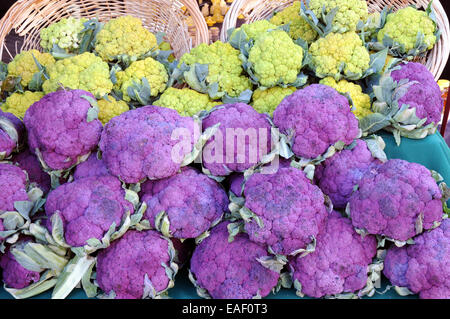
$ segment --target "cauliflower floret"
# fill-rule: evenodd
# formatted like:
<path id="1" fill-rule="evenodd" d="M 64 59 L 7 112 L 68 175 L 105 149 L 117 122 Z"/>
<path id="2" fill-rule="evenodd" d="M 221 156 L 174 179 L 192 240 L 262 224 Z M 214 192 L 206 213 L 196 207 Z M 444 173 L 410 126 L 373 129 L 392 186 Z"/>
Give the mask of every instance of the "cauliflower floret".
<path id="1" fill-rule="evenodd" d="M 257 38 L 249 53 L 248 61 L 252 64 L 252 68 L 256 77 L 261 85 L 265 87 L 272 87 L 281 83 L 286 84 L 294 83 L 302 67 L 303 61 L 303 49 L 298 45 L 296 45 L 286 32 L 279 30 L 264 33 Z"/>
<path id="2" fill-rule="evenodd" d="M 131 99 L 127 91 L 129 87 L 134 85 L 134 83 L 139 85 L 142 84 L 142 78 L 146 77 L 151 89 L 150 94 L 154 97 L 165 90 L 168 79 L 168 74 L 166 69 L 163 64 L 162 64 L 151 57 L 146 58 L 146 59 L 133 62 L 130 66 L 123 71 L 116 72 L 117 83 L 115 85 L 115 89 L 120 90 L 123 95 L 123 100 L 129 102 Z"/>
<path id="3" fill-rule="evenodd" d="M 97 158 L 97 154 L 92 153 L 86 161 L 81 163 L 77 166 L 73 175 L 74 180 L 77 180 L 83 178 L 97 176 L 106 176 L 110 174 L 103 160 Z"/>
<path id="4" fill-rule="evenodd" d="M 257 20 L 257 21 L 247 24 L 243 24 L 241 27 L 234 30 L 230 37 L 230 41 L 236 34 L 236 33 L 242 30 L 246 33 L 247 37 L 247 39 L 254 39 L 260 35 L 272 29 L 276 29 L 277 25 L 273 24 L 266 20 Z"/>
<path id="5" fill-rule="evenodd" d="M 218 92 L 224 92 L 231 97 L 237 97 L 244 91 L 252 88 L 251 82 L 246 76 L 242 75 L 243 71 L 241 59 L 239 57 L 240 52 L 232 47 L 229 43 L 224 43 L 220 41 L 217 41 L 210 45 L 203 43 L 191 50 L 190 52 L 183 55 L 180 61 L 180 65 L 184 63 L 189 66 L 194 67 L 195 63 L 208 65 L 208 74 L 205 80 L 210 84 L 217 82 L 219 87 Z M 190 78 L 186 78 L 187 83 L 193 88 L 197 85 L 191 82 Z"/>
<path id="6" fill-rule="evenodd" d="M 397 159 L 393 159 L 374 167 L 366 172 L 358 184 L 358 188 L 351 196 L 347 207 L 354 227 L 360 229 L 370 234 L 382 235 L 394 240 L 404 242 L 428 229 L 432 228 L 442 220 L 443 211 L 441 202 L 442 194 L 430 171 L 422 165 Z"/>
<path id="7" fill-rule="evenodd" d="M 102 59 L 106 61 L 112 61 L 116 59 L 116 56 L 124 54 L 137 57 L 146 53 L 152 49 L 157 47 L 157 41 L 155 35 L 142 26 L 142 21 L 138 18 L 130 16 L 123 16 L 109 20 L 97 35 L 95 47 L 95 51 L 99 54 Z"/>
<path id="8" fill-rule="evenodd" d="M 105 125 L 110 120 L 114 117 L 119 115 L 129 110 L 129 107 L 127 103 L 121 100 L 116 100 L 112 97 L 108 96 L 109 101 L 105 98 L 98 101 L 99 110 L 98 119 Z"/>
<path id="9" fill-rule="evenodd" d="M 277 284 L 279 277 L 279 273 L 264 267 L 260 261 L 269 256 L 267 252 L 263 246 L 250 241 L 247 235 L 241 233 L 234 237 L 232 242 L 228 241 L 229 234 L 227 228 L 229 222 L 223 222 L 212 229 L 210 236 L 203 240 L 196 248 L 191 259 L 191 266 L 190 270 L 193 276 L 194 283 L 199 289 L 204 290 L 214 299 L 250 299 L 258 296 L 263 297 L 267 296 Z"/>
<path id="10" fill-rule="evenodd" d="M 337 81 L 343 77 L 355 80 L 362 77 L 365 71 L 369 69 L 370 57 L 369 51 L 365 48 L 361 39 L 355 32 L 348 32 L 343 34 L 337 33 L 331 33 L 311 44 L 309 52 L 312 59 L 311 63 L 315 70 L 316 76 L 323 78 L 329 76 L 333 77 Z"/>
<path id="11" fill-rule="evenodd" d="M 369 95 L 362 92 L 362 87 L 356 84 L 343 79 L 338 82 L 332 77 L 327 77 L 320 81 L 320 84 L 323 84 L 332 87 L 342 94 L 348 93 L 353 103 L 354 108 L 352 111 L 358 119 L 360 119 L 372 113 L 371 108 L 371 100 Z"/>
<path id="12" fill-rule="evenodd" d="M 388 15 L 385 26 L 380 30 L 377 37 L 379 42 L 382 43 L 385 36 L 389 36 L 393 41 L 398 43 L 403 46 L 402 53 L 406 53 L 415 48 L 418 34 L 421 33 L 424 35 L 424 42 L 426 45 L 428 51 L 432 49 L 437 40 L 435 33 L 436 29 L 436 25 L 427 14 L 425 11 L 421 11 L 409 6 Z"/>
<path id="13" fill-rule="evenodd" d="M 33 103 L 40 100 L 44 96 L 44 92 L 36 92 L 26 91 L 22 93 L 16 92 L 9 96 L 1 106 L 1 108 L 4 112 L 8 112 L 13 114 L 19 118 L 19 119 L 23 119 L 26 111 Z"/>
<path id="14" fill-rule="evenodd" d="M 84 90 L 90 92 L 98 98 L 101 98 L 112 91 L 113 85 L 110 79 L 109 67 L 107 63 L 101 60 L 101 58 L 89 52 L 85 52 L 85 53 L 57 61 L 56 63 L 47 68 L 49 79 L 44 82 L 42 87 L 45 94 L 58 90 L 62 86 L 75 90 L 76 89 Z"/>
<path id="15" fill-rule="evenodd" d="M 70 17 L 68 18 L 63 18 L 57 22 L 52 24 L 45 28 L 40 31 L 40 35 L 41 39 L 40 44 L 42 48 L 50 52 L 55 44 L 60 48 L 65 49 L 69 52 L 73 51 L 79 47 L 81 41 L 80 34 L 84 27 L 84 23 L 89 20 L 85 18 L 76 19 L 78 18 Z"/>
<path id="16" fill-rule="evenodd" d="M 0 211 L 4 212 L 7 211 L 15 211 L 14 203 L 17 201 L 28 201 L 27 188 L 27 177 L 24 171 L 20 168 L 18 166 L 7 163 L 0 163 Z"/>
<path id="17" fill-rule="evenodd" d="M 33 75 L 39 71 L 38 67 L 33 57 L 34 56 L 39 63 L 43 66 L 48 68 L 55 63 L 55 60 L 51 54 L 47 53 L 42 53 L 37 50 L 33 49 L 28 51 L 23 51 L 14 57 L 14 59 L 9 63 L 7 68 L 9 76 L 17 77 L 21 77 L 21 81 L 20 83 L 23 87 L 27 87 L 32 79 Z"/>
<path id="18" fill-rule="evenodd" d="M 165 107 L 177 110 L 180 115 L 185 116 L 192 116 L 203 110 L 209 110 L 213 107 L 222 103 L 212 101 L 207 94 L 203 94 L 188 88 L 179 89 L 170 87 L 163 93 L 157 101 L 153 102 L 153 104 L 158 106 Z"/>
<path id="19" fill-rule="evenodd" d="M 289 24 L 290 26 L 289 34 L 292 39 L 296 40 L 300 38 L 304 40 L 309 43 L 311 43 L 317 38 L 318 34 L 299 14 L 301 5 L 301 1 L 295 1 L 292 5 L 275 14 L 270 20 L 270 22 L 278 26 Z"/>
<path id="20" fill-rule="evenodd" d="M 366 21 L 369 13 L 368 12 L 367 2 L 364 0 L 310 0 L 309 5 L 309 9 L 311 9 L 317 17 L 321 18 L 324 5 L 326 14 L 338 6 L 337 12 L 332 22 L 333 26 L 332 31 L 341 33 L 351 31 L 355 31 L 359 21 Z"/>
<path id="21" fill-rule="evenodd" d="M 10 161 L 17 165 L 23 170 L 27 172 L 30 183 L 34 183 L 46 194 L 48 193 L 51 187 L 51 182 L 50 175 L 43 171 L 38 159 L 28 148 L 23 151 L 15 155 Z"/>
<path id="22" fill-rule="evenodd" d="M 273 112 L 285 97 L 291 94 L 296 91 L 296 87 L 291 87 L 283 88 L 278 86 L 264 90 L 259 88 L 255 90 L 252 96 L 252 100 L 251 104 L 255 110 L 261 113 L 267 113 L 272 117 Z"/>

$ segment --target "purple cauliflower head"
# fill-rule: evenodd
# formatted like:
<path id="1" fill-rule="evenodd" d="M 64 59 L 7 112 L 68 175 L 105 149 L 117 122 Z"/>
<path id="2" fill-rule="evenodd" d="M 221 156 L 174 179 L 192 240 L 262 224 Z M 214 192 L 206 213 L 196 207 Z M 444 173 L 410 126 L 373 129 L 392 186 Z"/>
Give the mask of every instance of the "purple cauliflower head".
<path id="1" fill-rule="evenodd" d="M 117 228 L 121 225 L 122 217 L 128 212 L 132 214 L 134 210 L 133 206 L 129 201 L 125 199 L 125 193 L 119 180 L 112 176 L 99 176 L 95 177 L 83 178 L 70 183 L 64 184 L 51 191 L 47 198 L 45 206 L 46 215 L 48 216 L 47 223 L 47 228 L 51 231 L 51 218 L 56 212 L 61 217 L 64 228 L 65 240 L 69 245 L 77 247 L 84 246 L 89 238 L 95 238 L 101 240 L 114 222 Z"/>
<path id="2" fill-rule="evenodd" d="M 183 158 L 192 151 L 197 129 L 193 119 L 188 117 L 182 117 L 174 110 L 167 108 L 150 105 L 125 112 L 109 121 L 104 128 L 99 145 L 103 153 L 102 158 L 111 173 L 127 183 L 137 183 L 146 178 L 153 179 L 160 179 L 174 175 L 180 168 Z"/>
<path id="3" fill-rule="evenodd" d="M 415 81 L 418 82 L 408 87 L 406 94 L 401 97 L 398 102 L 400 107 L 404 104 L 409 105 L 410 108 L 416 108 L 416 114 L 419 119 L 426 119 L 425 126 L 433 122 L 436 126 L 440 121 L 443 108 L 443 101 L 440 88 L 436 82 L 432 73 L 428 70 L 426 66 L 420 63 L 408 62 L 400 66 L 400 69 L 392 71 L 391 76 L 394 81 L 398 82 L 402 80 L 407 79 L 411 82 Z"/>
<path id="4" fill-rule="evenodd" d="M 384 274 L 394 286 L 405 287 L 414 293 L 419 294 L 420 298 L 427 299 L 450 299 L 450 219 L 445 219 L 439 227 L 418 236 L 414 239 L 415 244 L 402 247 L 393 247 L 388 250 L 384 262 Z"/>
<path id="5" fill-rule="evenodd" d="M 207 142 L 203 151 L 203 165 L 212 175 L 219 176 L 226 176 L 233 172 L 242 172 L 260 162 L 260 158 L 271 151 L 271 126 L 267 114 L 260 114 L 249 105 L 242 103 L 220 105 L 214 110 L 203 120 L 203 131 L 220 123 L 215 135 Z"/>
<path id="6" fill-rule="evenodd" d="M 317 237 L 317 241 L 315 251 L 303 257 L 299 256 L 294 258 L 289 264 L 291 268 L 293 282 L 298 281 L 301 285 L 301 290 L 299 293 L 318 298 L 326 296 L 330 296 L 345 293 L 353 293 L 362 289 L 366 286 L 368 278 L 369 265 L 376 254 L 376 247 L 377 245 L 375 237 L 370 235 L 363 237 L 354 230 L 349 219 L 343 217 L 334 210 L 327 219 L 326 224 Z"/>
<path id="7" fill-rule="evenodd" d="M 29 109 L 25 112 L 24 123 L 28 132 L 28 140 L 30 149 L 38 156 L 42 156 L 42 160 L 50 170 L 65 170 L 77 164 L 97 146 L 102 129 L 102 123 L 97 119 L 89 121 L 91 105 L 88 99 L 95 99 L 91 93 L 81 90 L 60 90 L 46 95 L 39 101 L 31 105 Z"/>
<path id="8" fill-rule="evenodd" d="M 226 193 L 220 184 L 193 168 L 184 166 L 178 174 L 161 180 L 149 180 L 143 184 L 141 194 L 142 201 L 147 203 L 147 208 L 145 216 L 149 221 L 151 226 L 161 231 L 165 236 L 183 239 L 190 238 L 195 238 L 201 235 L 220 221 L 224 213 L 227 209 L 229 201 Z M 169 226 L 167 230 L 164 229 Z"/>
<path id="9" fill-rule="evenodd" d="M 429 229 L 442 220 L 443 210 L 441 199 L 442 195 L 440 190 L 430 171 L 422 165 L 397 159 L 393 159 L 372 168 L 366 172 L 358 184 L 358 189 L 351 195 L 348 206 L 353 226 L 370 234 L 376 234 L 385 236 L 391 239 L 403 242 L 421 233 L 423 229 Z"/>
<path id="10" fill-rule="evenodd" d="M 346 205 L 356 185 L 366 171 L 370 170 L 373 166 L 381 164 L 381 161 L 373 157 L 364 140 L 357 140 L 355 148 L 349 149 L 345 149 L 331 157 L 326 159 L 321 165 L 316 167 L 315 174 L 315 179 L 322 192 L 329 196 L 335 208 L 344 208 Z"/>
<path id="11" fill-rule="evenodd" d="M 282 133 L 288 136 L 293 151 L 296 156 L 309 159 L 314 159 L 325 153 L 329 148 L 339 142 L 343 142 L 346 145 L 350 145 L 359 134 L 358 121 L 354 114 L 351 111 L 347 98 L 331 87 L 319 84 L 314 84 L 297 91 L 284 99 L 278 106 L 274 112 L 273 116 L 275 125 L 279 128 Z"/>
<path id="12" fill-rule="evenodd" d="M 105 293 L 109 294 L 113 291 L 117 299 L 139 299 L 145 297 L 144 291 L 149 289 L 150 296 L 155 296 L 160 294 L 173 286 L 173 278 L 176 274 L 177 268 L 172 259 L 174 254 L 172 243 L 168 239 L 163 237 L 157 232 L 152 230 L 144 231 L 138 231 L 132 230 L 127 232 L 124 236 L 112 243 L 110 247 L 100 251 L 97 257 L 97 281 L 99 286 Z M 147 275 L 148 280 L 145 279 Z"/>
<path id="13" fill-rule="evenodd" d="M 27 193 L 27 177 L 24 171 L 17 166 L 12 164 L 4 163 L 0 163 L 0 211 L 15 211 L 14 203 L 18 201 L 25 201 L 29 200 Z"/>
<path id="14" fill-rule="evenodd" d="M 306 249 L 309 244 L 313 242 L 324 222 L 327 215 L 327 210 L 324 203 L 324 196 L 321 190 L 310 181 L 300 169 L 290 167 L 288 168 L 280 168 L 276 174 L 265 174 L 257 173 L 249 177 L 244 188 L 245 205 L 241 210 L 247 210 L 253 217 L 245 225 L 245 230 L 252 241 L 267 245 L 276 255 L 289 255 L 296 254 L 299 250 Z"/>
<path id="15" fill-rule="evenodd" d="M 25 135 L 25 127 L 20 119 L 11 113 L 4 112 L 0 109 L 0 160 L 8 157 L 14 152 L 19 150 L 19 146 L 23 143 Z"/>
<path id="16" fill-rule="evenodd" d="M 0 266 L 3 270 L 2 275 L 3 280 L 7 287 L 17 289 L 21 289 L 27 287 L 32 284 L 40 280 L 40 273 L 35 271 L 29 270 L 25 268 L 16 260 L 14 256 L 9 248 L 2 257 L 1 255 Z M 27 242 L 25 241 L 15 244 L 17 245 L 24 244 Z"/>
<path id="17" fill-rule="evenodd" d="M 106 176 L 110 175 L 110 174 L 103 160 L 97 158 L 97 153 L 92 153 L 86 161 L 79 164 L 76 168 L 73 176 L 75 180 L 88 177 L 101 176 Z"/>
<path id="18" fill-rule="evenodd" d="M 228 222 L 222 222 L 212 229 L 210 236 L 203 240 L 195 249 L 191 259 L 190 270 L 200 293 L 205 290 L 208 295 L 215 299 L 250 299 L 257 296 L 266 297 L 278 283 L 279 273 L 263 266 L 257 259 L 265 259 L 268 255 L 266 250 L 263 246 L 249 240 L 248 236 L 243 233 L 237 234 L 232 242 L 228 241 L 229 234 L 227 228 Z"/>
<path id="19" fill-rule="evenodd" d="M 44 193 L 48 193 L 51 187 L 51 180 L 50 175 L 45 172 L 42 168 L 37 157 L 36 157 L 28 148 L 16 155 L 12 158 L 12 162 L 18 164 L 21 169 L 27 172 L 30 183 L 35 183 Z"/>

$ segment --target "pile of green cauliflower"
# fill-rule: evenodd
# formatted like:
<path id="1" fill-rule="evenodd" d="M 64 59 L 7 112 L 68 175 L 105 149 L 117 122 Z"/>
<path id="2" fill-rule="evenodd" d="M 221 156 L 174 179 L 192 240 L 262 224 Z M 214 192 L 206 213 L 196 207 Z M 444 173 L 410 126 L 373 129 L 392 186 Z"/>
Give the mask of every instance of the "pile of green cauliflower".
<path id="1" fill-rule="evenodd" d="M 417 294 L 422 298 L 450 298 L 450 227 L 447 203 L 450 193 L 440 174 L 415 163 L 387 159 L 382 138 L 375 134 L 381 130 L 392 132 L 398 145 L 403 137 L 421 139 L 436 132 L 443 106 L 440 90 L 428 68 L 416 61 L 426 56 L 441 37 L 431 2 L 425 10 L 410 6 L 396 11 L 389 8 L 370 14 L 365 0 L 313 0 L 296 2 L 266 18 L 227 31 L 227 42 L 204 43 L 176 58 L 165 34 L 148 32 L 140 19 L 126 15 L 106 21 L 68 17 L 40 30 L 40 50 L 21 51 L 8 64 L 0 63 L 0 265 L 6 290 L 16 298 L 29 298 L 52 288 L 52 298 L 65 298 L 76 288 L 83 288 L 89 298 L 152 298 L 167 297 L 181 267 L 189 268 L 189 277 L 200 296 L 207 298 L 259 298 L 293 286 L 299 296 L 353 298 L 385 293 L 377 288 L 383 274 L 399 294 Z M 235 138 L 250 150 L 242 156 L 226 129 L 256 129 L 257 146 L 246 139 Z M 232 156 L 213 164 L 205 159 L 214 147 L 229 151 L 230 143 Z M 172 133 L 180 128 L 187 132 L 188 140 L 180 150 Z"/>

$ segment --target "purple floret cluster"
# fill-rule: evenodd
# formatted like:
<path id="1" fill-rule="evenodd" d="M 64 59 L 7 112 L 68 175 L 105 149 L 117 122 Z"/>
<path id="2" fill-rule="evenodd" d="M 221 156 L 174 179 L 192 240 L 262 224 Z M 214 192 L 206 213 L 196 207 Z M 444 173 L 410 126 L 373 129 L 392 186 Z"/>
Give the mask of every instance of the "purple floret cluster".
<path id="1" fill-rule="evenodd" d="M 228 198 L 224 189 L 216 182 L 200 172 L 193 168 L 185 167 L 177 174 L 168 178 L 155 181 L 149 180 L 143 184 L 141 193 L 142 201 L 147 203 L 146 217 L 150 222 L 151 226 L 155 228 L 155 218 L 164 210 L 170 223 L 169 233 L 172 237 L 183 239 L 197 237 L 219 222 L 228 207 Z"/>
<path id="2" fill-rule="evenodd" d="M 103 160 L 99 159 L 98 158 L 96 153 L 92 153 L 86 161 L 79 164 L 76 168 L 74 172 L 73 177 L 75 180 L 88 177 L 102 176 L 106 176 L 111 175 L 108 170 Z"/>
<path id="3" fill-rule="evenodd" d="M 274 124 L 280 129 L 281 133 L 287 135 L 292 146 L 292 150 L 296 156 L 308 159 L 314 159 L 325 153 L 329 147 L 334 145 L 338 142 L 342 142 L 346 145 L 351 144 L 359 135 L 358 121 L 352 112 L 346 97 L 340 94 L 334 89 L 328 86 L 318 84 L 314 84 L 295 92 L 283 100 L 278 106 L 274 112 L 273 116 Z"/>
<path id="4" fill-rule="evenodd" d="M 440 227 L 424 233 L 418 236 L 414 240 L 414 245 L 410 245 L 402 248 L 394 247 L 388 250 L 384 262 L 384 274 L 390 280 L 393 285 L 406 288 L 425 299 L 450 299 L 450 220 L 446 219 L 442 223 Z"/>
<path id="5" fill-rule="evenodd" d="M 125 192 L 122 188 L 120 181 L 116 178 L 111 176 L 99 176 L 95 177 L 83 178 L 70 183 L 66 183 L 58 187 L 49 194 L 45 206 L 45 210 L 47 217 L 47 228 L 51 231 L 52 226 L 51 221 L 52 214 L 59 214 L 63 222 L 65 238 L 67 244 L 77 247 L 85 245 L 87 240 L 94 238 L 101 240 L 114 222 L 117 228 L 120 226 L 122 218 L 126 212 L 133 213 L 134 211 L 133 205 L 125 199 Z"/>
<path id="6" fill-rule="evenodd" d="M 370 235 L 363 237 L 354 230 L 349 219 L 342 217 L 338 212 L 333 211 L 327 219 L 326 224 L 319 234 L 317 238 L 316 250 L 308 255 L 295 257 L 290 263 L 293 279 L 298 281 L 301 285 L 301 293 L 316 298 L 344 293 L 352 293 L 361 290 L 366 286 L 368 274 L 368 267 L 376 253 L 376 241 L 375 237 Z"/>
<path id="7" fill-rule="evenodd" d="M 354 227 L 365 230 L 369 234 L 382 235 L 394 240 L 405 241 L 415 236 L 423 230 L 430 229 L 442 219 L 443 212 L 441 199 L 442 195 L 440 190 L 430 171 L 420 164 L 412 163 L 402 160 L 394 159 L 380 165 L 372 167 L 363 177 L 358 184 L 358 190 L 354 192 L 350 198 L 349 205 L 350 215 Z"/>
<path id="8" fill-rule="evenodd" d="M 433 122 L 436 126 L 440 121 L 443 108 L 443 101 L 440 88 L 436 82 L 432 73 L 427 68 L 427 67 L 419 63 L 410 62 L 401 65 L 399 69 L 391 72 L 391 77 L 398 82 L 404 79 L 408 79 L 411 82 L 418 82 L 408 87 L 407 93 L 398 100 L 400 108 L 404 104 L 409 105 L 410 108 L 416 108 L 416 115 L 421 119 L 426 119 L 425 126 Z"/>
<path id="9" fill-rule="evenodd" d="M 227 228 L 228 222 L 222 222 L 212 230 L 210 236 L 203 240 L 196 248 L 191 259 L 191 271 L 200 287 L 206 290 L 211 297 L 217 299 L 249 299 L 258 296 L 264 297 L 268 295 L 277 284 L 279 277 L 279 273 L 264 267 L 258 260 L 269 255 L 263 245 L 260 245 L 250 240 L 246 234 L 238 234 L 231 243 L 227 240 L 229 235 Z"/>
<path id="10" fill-rule="evenodd" d="M 335 208 L 344 208 L 349 200 L 354 188 L 365 173 L 375 166 L 381 164 L 381 161 L 373 157 L 364 140 L 357 140 L 355 147 L 343 150 L 330 158 L 326 159 L 321 165 L 316 168 L 315 177 L 317 184 L 324 193 L 329 196 Z"/>
<path id="11" fill-rule="evenodd" d="M 97 258 L 97 281 L 100 288 L 107 294 L 114 292 L 117 299 L 138 299 L 143 297 L 144 289 L 145 285 L 144 282 L 145 274 L 149 278 L 151 286 L 155 291 L 158 294 L 167 289 L 170 281 L 162 264 L 170 266 L 171 258 L 169 254 L 170 246 L 169 241 L 161 237 L 159 233 L 152 230 L 146 231 L 129 231 L 122 237 L 118 240 L 113 242 L 108 249 L 100 251 Z"/>
<path id="12" fill-rule="evenodd" d="M 24 151 L 14 156 L 11 161 L 18 164 L 21 169 L 27 172 L 29 181 L 31 183 L 35 183 L 44 193 L 48 193 L 51 187 L 51 181 L 50 177 L 47 173 L 43 171 L 38 159 L 29 149 L 25 149 Z"/>
<path id="13" fill-rule="evenodd" d="M 27 188 L 27 177 L 24 171 L 17 166 L 11 164 L 5 163 L 0 163 L 0 211 L 15 211 L 14 203 L 17 201 L 28 201 Z"/>
<path id="14" fill-rule="evenodd" d="M 102 130 L 102 123 L 97 119 L 88 122 L 88 112 L 92 107 L 89 101 L 82 96 L 86 96 L 95 99 L 91 93 L 81 90 L 61 90 L 47 94 L 40 100 L 32 105 L 27 110 L 24 119 L 24 123 L 28 133 L 28 141 L 30 149 L 37 155 L 39 151 L 45 164 L 52 170 L 64 170 L 68 169 L 79 162 L 81 157 L 87 155 L 97 146 Z"/>

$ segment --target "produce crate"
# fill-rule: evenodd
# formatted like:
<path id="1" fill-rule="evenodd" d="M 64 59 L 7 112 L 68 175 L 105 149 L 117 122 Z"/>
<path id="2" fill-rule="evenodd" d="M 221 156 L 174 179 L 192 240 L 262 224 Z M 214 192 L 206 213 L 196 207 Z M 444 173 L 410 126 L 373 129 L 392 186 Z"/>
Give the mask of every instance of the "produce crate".
<path id="1" fill-rule="evenodd" d="M 235 0 L 228 11 L 224 19 L 220 37 L 221 41 L 227 41 L 227 30 L 236 27 L 239 15 L 244 15 L 244 23 L 249 23 L 268 18 L 275 11 L 279 11 L 291 5 L 295 0 L 281 0 L 277 1 L 271 0 Z M 435 9 L 437 23 L 441 32 L 441 37 L 432 50 L 423 58 L 418 61 L 426 65 L 428 69 L 432 72 L 437 81 L 442 74 L 449 58 L 450 50 L 450 28 L 449 21 L 444 9 L 439 0 L 434 0 L 431 6 Z M 391 6 L 396 9 L 399 9 L 410 5 L 414 5 L 418 8 L 426 8 L 430 1 L 426 0 L 367 0 L 369 12 L 381 11 L 386 6 Z"/>
<path id="2" fill-rule="evenodd" d="M 205 21 L 195 0 L 77 0 L 19 0 L 12 6 L 0 21 L 0 56 L 3 61 L 13 57 L 23 50 L 36 49 L 40 50 L 39 39 L 40 30 L 61 19 L 68 16 L 91 18 L 97 17 L 102 22 L 118 16 L 130 15 L 140 18 L 146 28 L 153 32 L 162 32 L 166 34 L 165 40 L 170 43 L 177 58 L 198 44 L 209 41 L 209 32 Z M 5 38 L 12 32 L 22 38 L 17 40 L 14 47 L 6 46 Z"/>

